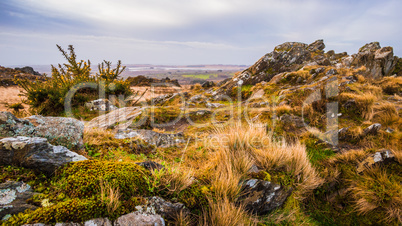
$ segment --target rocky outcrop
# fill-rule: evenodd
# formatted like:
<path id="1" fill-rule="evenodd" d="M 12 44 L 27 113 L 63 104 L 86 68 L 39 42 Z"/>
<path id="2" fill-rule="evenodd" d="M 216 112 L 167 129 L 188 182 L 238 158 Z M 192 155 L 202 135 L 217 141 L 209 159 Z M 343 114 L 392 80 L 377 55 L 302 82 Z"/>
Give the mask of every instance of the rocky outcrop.
<path id="1" fill-rule="evenodd" d="M 36 115 L 23 119 L 16 118 L 14 115 L 9 112 L 0 112 L 0 136 L 5 137 L 21 136 L 36 137 L 44 137 L 51 143 L 57 145 L 61 145 L 69 148 L 78 149 L 83 146 L 83 135 L 84 125 L 82 122 L 72 118 L 58 117 L 45 117 Z"/>
<path id="2" fill-rule="evenodd" d="M 388 46 L 389 47 L 381 47 L 378 42 L 373 42 L 367 44 L 360 48 L 357 54 L 353 55 L 353 59 L 350 66 L 358 67 L 365 66 L 367 70 L 373 78 L 379 78 L 385 76 L 389 76 L 393 71 L 398 60 L 393 54 L 393 48 Z"/>
<path id="3" fill-rule="evenodd" d="M 390 75 L 395 72 L 395 67 L 399 61 L 393 54 L 393 47 L 381 47 L 378 42 L 372 42 L 360 48 L 358 53 L 350 56 L 345 53 L 336 53 L 332 50 L 326 53 L 323 51 L 325 47 L 323 40 L 317 40 L 309 45 L 304 43 L 296 42 L 287 42 L 275 47 L 273 51 L 260 58 L 256 63 L 247 69 L 236 75 L 229 81 L 218 84 L 219 89 L 212 93 L 214 97 L 222 94 L 226 94 L 230 95 L 234 87 L 248 85 L 253 85 L 264 81 L 268 82 L 274 79 L 274 83 L 278 83 L 286 74 L 276 77 L 275 76 L 282 73 L 296 71 L 306 66 L 313 66 L 317 65 L 326 66 L 333 66 L 337 68 L 348 67 L 357 67 L 365 66 L 367 70 L 366 76 L 377 78 Z M 331 69 L 327 72 L 327 76 L 337 74 L 336 69 Z M 315 76 L 319 73 L 311 72 Z"/>
<path id="4" fill-rule="evenodd" d="M 163 218 L 159 215 L 153 214 L 149 214 L 141 213 L 137 211 L 137 212 L 130 213 L 122 216 L 118 218 L 117 219 L 114 223 L 115 226 L 125 226 L 129 225 L 148 226 L 164 226 L 165 222 Z"/>
<path id="5" fill-rule="evenodd" d="M 73 152 L 62 146 L 54 146 L 48 143 L 45 138 L 33 137 L 34 138 L 18 136 L 20 137 L 15 137 L 5 138 L 0 140 L 0 165 L 14 165 L 36 170 L 50 176 L 60 167 L 67 163 L 72 162 L 87 160 L 85 157 Z"/>
<path id="6" fill-rule="evenodd" d="M 112 104 L 109 100 L 105 99 L 98 99 L 96 100 L 95 100 L 85 103 L 85 107 L 92 111 L 110 111 L 115 110 L 118 108 Z"/>
<path id="7" fill-rule="evenodd" d="M 126 108 L 121 108 L 104 115 L 102 115 L 93 119 L 85 124 L 85 128 L 90 129 L 96 128 L 101 129 L 126 129 L 132 124 L 132 120 L 134 119 L 142 113 L 145 108 L 137 107 L 124 107 Z"/>
<path id="8" fill-rule="evenodd" d="M 33 210 L 37 208 L 36 206 L 27 203 L 27 200 L 31 198 L 34 194 L 32 188 L 27 184 L 23 182 L 8 181 L 4 183 L 0 184 L 0 220 L 12 215 L 22 212 L 28 209 L 32 209 Z"/>
<path id="9" fill-rule="evenodd" d="M 127 130 L 120 130 L 116 133 L 115 138 L 118 139 L 135 138 L 133 137 L 139 138 L 145 141 L 150 144 L 154 145 L 158 147 L 166 147 L 173 146 L 180 143 L 184 143 L 184 137 L 182 133 L 172 134 L 160 133 L 150 130 L 138 129 L 140 130 L 125 129 Z"/>
<path id="10" fill-rule="evenodd" d="M 232 80 L 227 82 L 220 87 L 214 94 L 215 95 L 224 93 L 229 94 L 232 90 L 233 87 L 244 85 L 253 85 L 263 81 L 269 81 L 277 74 L 284 72 L 288 72 L 297 70 L 303 66 L 314 61 L 317 64 L 321 64 L 326 58 L 323 51 L 325 47 L 323 40 L 318 40 L 309 45 L 298 42 L 287 42 L 275 47 L 274 51 L 267 54 L 257 61 L 254 65 L 243 71 L 238 75 L 232 78 Z"/>
<path id="11" fill-rule="evenodd" d="M 260 215 L 264 215 L 277 208 L 283 205 L 287 198 L 291 193 L 291 191 L 271 182 L 257 179 L 251 179 L 244 181 L 242 188 L 242 194 L 239 198 L 239 203 L 243 204 L 246 210 L 254 214 Z"/>
<path id="12" fill-rule="evenodd" d="M 15 70 L 20 71 L 24 73 L 30 74 L 34 75 L 41 76 L 41 74 L 33 69 L 33 68 L 29 66 L 24 66 L 26 67 L 18 68 L 19 67 L 15 68 Z"/>

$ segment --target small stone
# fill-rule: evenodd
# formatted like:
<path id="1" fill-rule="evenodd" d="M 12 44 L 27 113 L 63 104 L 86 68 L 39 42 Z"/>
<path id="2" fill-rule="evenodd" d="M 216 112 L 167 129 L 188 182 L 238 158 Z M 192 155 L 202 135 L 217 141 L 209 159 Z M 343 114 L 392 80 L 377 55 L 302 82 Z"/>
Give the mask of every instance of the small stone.
<path id="1" fill-rule="evenodd" d="M 375 165 L 382 164 L 386 164 L 393 161 L 395 158 L 394 154 L 389 150 L 383 150 L 372 154 L 358 164 L 357 168 L 357 172 L 360 173 L 361 173 L 368 168 L 370 168 L 374 166 Z"/>
<path id="2" fill-rule="evenodd" d="M 142 214 L 142 213 L 137 212 L 133 212 L 128 214 L 127 214 L 120 217 L 116 219 L 115 223 L 114 221 L 114 226 L 126 226 L 130 225 L 147 226 L 165 226 L 165 222 L 163 218 L 159 215 Z"/>
<path id="3" fill-rule="evenodd" d="M 363 130 L 363 134 L 366 136 L 367 135 L 376 135 L 380 129 L 381 128 L 381 124 L 377 123 L 371 125 L 370 126 Z"/>

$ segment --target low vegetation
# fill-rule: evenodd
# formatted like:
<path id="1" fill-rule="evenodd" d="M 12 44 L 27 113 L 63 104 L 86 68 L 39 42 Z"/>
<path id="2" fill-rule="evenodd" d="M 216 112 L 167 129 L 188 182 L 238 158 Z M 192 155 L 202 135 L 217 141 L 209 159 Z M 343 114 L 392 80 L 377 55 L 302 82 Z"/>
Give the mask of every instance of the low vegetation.
<path id="1" fill-rule="evenodd" d="M 52 73 L 50 78 L 43 82 L 33 81 L 26 79 L 17 79 L 17 84 L 25 90 L 24 94 L 27 102 L 31 107 L 31 109 L 34 113 L 44 115 L 61 115 L 65 114 L 65 102 L 69 92 L 76 91 L 75 95 L 72 95 L 72 106 L 75 107 L 81 106 L 86 102 L 90 100 L 99 99 L 99 94 L 102 89 L 107 98 L 110 95 L 121 95 L 128 96 L 132 93 L 128 82 L 118 79 L 118 77 L 126 67 L 121 67 L 121 62 L 118 61 L 116 68 L 112 68 L 111 62 L 105 61 L 98 66 L 99 71 L 95 74 L 92 74 L 90 61 L 78 60 L 74 51 L 73 45 L 68 47 L 68 52 L 63 49 L 59 46 L 57 46 L 59 50 L 67 61 L 67 63 L 56 67 L 52 65 Z"/>

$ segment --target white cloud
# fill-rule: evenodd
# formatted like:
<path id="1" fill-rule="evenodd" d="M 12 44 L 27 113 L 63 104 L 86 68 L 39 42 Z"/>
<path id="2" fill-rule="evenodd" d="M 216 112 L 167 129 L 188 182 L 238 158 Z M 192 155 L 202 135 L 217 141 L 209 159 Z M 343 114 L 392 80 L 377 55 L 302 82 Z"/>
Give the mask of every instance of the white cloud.
<path id="1" fill-rule="evenodd" d="M 402 16 L 398 11 L 402 6 L 402 2 L 397 0 L 373 1 L 368 0 L 354 1 L 339 0 L 341 1 L 295 0 L 168 0 L 113 0 L 4 0 L 18 10 L 11 10 L 8 15 L 23 24 L 15 27 L 0 21 L 0 40 L 2 45 L 0 50 L 19 51 L 20 57 L 22 46 L 38 56 L 34 60 L 40 60 L 43 52 L 54 52 L 54 44 L 74 44 L 90 58 L 91 51 L 105 58 L 109 55 L 118 57 L 118 53 L 131 63 L 140 61 L 148 63 L 181 62 L 203 63 L 213 61 L 217 63 L 227 62 L 249 64 L 285 41 L 298 41 L 307 43 L 323 38 L 327 46 L 327 50 L 331 49 L 353 53 L 363 44 L 373 41 L 380 41 L 383 46 L 388 45 L 394 46 L 395 52 L 401 56 L 402 48 L 398 46 L 402 31 L 399 22 Z M 10 61 L 9 54 L 0 54 L 0 60 Z M 22 59 L 15 57 L 15 61 Z M 11 34 L 16 35 L 13 39 Z"/>

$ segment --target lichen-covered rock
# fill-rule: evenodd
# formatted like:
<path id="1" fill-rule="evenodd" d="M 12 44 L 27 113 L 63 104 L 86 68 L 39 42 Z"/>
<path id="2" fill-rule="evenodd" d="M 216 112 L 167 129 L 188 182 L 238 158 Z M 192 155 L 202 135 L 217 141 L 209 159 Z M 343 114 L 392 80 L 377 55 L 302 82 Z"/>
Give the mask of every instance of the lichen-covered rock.
<path id="1" fill-rule="evenodd" d="M 98 99 L 85 103 L 85 105 L 84 106 L 92 111 L 110 111 L 115 110 L 118 108 L 112 104 L 109 100 L 105 99 Z"/>
<path id="2" fill-rule="evenodd" d="M 52 175 L 57 168 L 69 162 L 73 162 L 87 160 L 85 157 L 69 150 L 63 146 L 54 146 L 48 143 L 45 138 L 35 137 L 27 137 L 19 136 L 15 137 L 5 138 L 0 140 L 0 165 L 14 165 L 36 170 L 40 171 L 48 175 Z"/>
<path id="3" fill-rule="evenodd" d="M 84 226 L 112 226 L 112 222 L 107 218 L 95 218 L 97 219 L 92 219 L 85 222 L 84 221 Z"/>
<path id="4" fill-rule="evenodd" d="M 357 172 L 360 173 L 367 169 L 379 164 L 386 164 L 393 161 L 395 158 L 394 154 L 389 150 L 384 150 L 380 151 L 370 155 L 357 165 Z"/>
<path id="5" fill-rule="evenodd" d="M 36 137 L 44 137 L 51 143 L 55 145 L 61 145 L 69 148 L 78 149 L 83 146 L 83 136 L 84 124 L 80 121 L 72 118 L 58 117 L 45 117 L 36 115 L 23 119 L 19 119 L 9 112 L 0 112 L 0 136 L 5 137 L 21 136 Z"/>
<path id="6" fill-rule="evenodd" d="M 291 193 L 291 191 L 271 182 L 257 179 L 250 179 L 243 182 L 241 195 L 239 198 L 239 203 L 243 204 L 246 210 L 254 214 L 260 215 L 264 215 L 277 208 L 283 205 L 287 198 Z"/>
<path id="7" fill-rule="evenodd" d="M 166 225 L 164 220 L 160 215 L 148 214 L 141 213 L 137 211 L 138 212 L 133 212 L 122 216 L 117 219 L 114 223 L 115 226 L 126 226 L 130 225 L 143 226 L 162 226 Z"/>
<path id="8" fill-rule="evenodd" d="M 31 209 L 33 210 L 37 208 L 36 206 L 27 203 L 26 201 L 31 198 L 34 194 L 32 188 L 27 184 L 23 182 L 7 181 L 7 182 L 0 184 L 0 220 L 5 218 L 7 216 L 13 215 L 24 211 L 27 209 Z"/>
<path id="9" fill-rule="evenodd" d="M 360 48 L 357 54 L 353 55 L 353 59 L 350 66 L 358 67 L 365 66 L 368 71 L 373 78 L 380 78 L 384 76 L 389 76 L 393 71 L 397 62 L 397 58 L 393 54 L 393 47 L 385 47 L 381 48 L 380 44 L 377 42 L 373 42 L 367 44 Z"/>
<path id="10" fill-rule="evenodd" d="M 184 143 L 184 137 L 182 133 L 170 134 L 164 133 L 160 133 L 150 130 L 139 129 L 137 130 L 127 129 L 125 130 L 120 130 L 116 133 L 115 138 L 118 139 L 123 139 L 136 137 L 141 139 L 145 141 L 150 144 L 160 147 L 167 147 L 176 145 L 180 143 Z"/>
<path id="11" fill-rule="evenodd" d="M 141 115 L 143 111 L 146 108 L 136 107 L 124 107 L 126 108 L 121 108 L 95 118 L 85 124 L 85 128 L 88 129 L 98 128 L 101 129 L 127 129 L 129 125 L 133 124 L 132 123 L 132 120 Z"/>
<path id="12" fill-rule="evenodd" d="M 142 206 L 137 206 L 136 209 L 137 209 L 139 213 L 152 214 L 158 214 L 162 216 L 164 218 L 168 220 L 175 220 L 180 214 L 184 214 L 185 215 L 190 213 L 190 211 L 186 208 L 184 204 L 180 203 L 172 203 L 168 201 L 167 201 L 160 197 L 155 196 L 147 199 L 147 203 Z"/>

